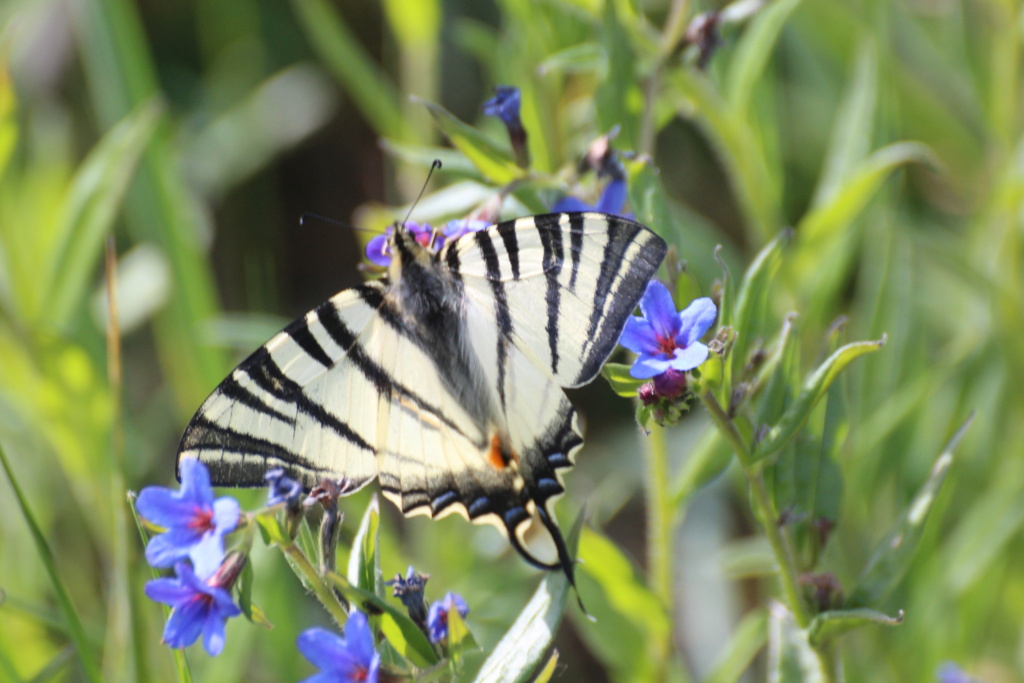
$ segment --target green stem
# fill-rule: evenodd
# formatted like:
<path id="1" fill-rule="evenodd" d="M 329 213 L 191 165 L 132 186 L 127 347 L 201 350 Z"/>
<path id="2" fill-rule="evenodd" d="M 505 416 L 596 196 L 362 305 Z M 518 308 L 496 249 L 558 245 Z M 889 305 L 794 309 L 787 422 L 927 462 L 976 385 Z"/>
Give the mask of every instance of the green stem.
<path id="1" fill-rule="evenodd" d="M 316 570 L 305 555 L 297 545 L 292 542 L 287 545 L 278 545 L 290 560 L 295 572 L 313 592 L 317 598 L 339 626 L 343 626 L 347 622 L 348 615 L 344 608 L 339 601 L 333 589 Z"/>
<path id="2" fill-rule="evenodd" d="M 672 547 L 671 538 L 672 534 L 668 468 L 667 443 L 664 429 L 654 425 L 648 440 L 648 454 L 646 492 L 647 496 L 647 538 L 649 583 L 655 593 L 667 608 L 672 605 L 672 586 L 671 565 Z"/>
<path id="3" fill-rule="evenodd" d="M 733 446 L 748 481 L 755 515 L 761 523 L 770 543 L 778 565 L 779 575 L 786 601 L 799 627 L 806 628 L 811 621 L 799 589 L 794 558 L 787 539 L 776 522 L 776 515 L 763 479 L 760 465 L 752 460 L 751 451 L 712 393 L 704 392 L 699 396 L 712 418 L 720 430 Z"/>

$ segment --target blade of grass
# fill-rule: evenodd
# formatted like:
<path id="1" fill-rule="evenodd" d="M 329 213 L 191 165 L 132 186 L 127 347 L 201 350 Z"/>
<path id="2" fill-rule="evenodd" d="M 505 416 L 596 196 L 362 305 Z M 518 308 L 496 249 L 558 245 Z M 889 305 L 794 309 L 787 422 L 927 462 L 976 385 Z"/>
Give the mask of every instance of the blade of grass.
<path id="1" fill-rule="evenodd" d="M 88 637 L 76 611 L 66 587 L 58 572 L 54 554 L 41 530 L 31 509 L 11 468 L 2 445 L 0 445 L 0 461 L 17 500 L 18 505 L 33 537 L 34 545 L 48 575 L 57 602 L 64 619 L 68 633 L 78 653 L 84 675 L 91 683 L 102 683 L 103 679 Z"/>

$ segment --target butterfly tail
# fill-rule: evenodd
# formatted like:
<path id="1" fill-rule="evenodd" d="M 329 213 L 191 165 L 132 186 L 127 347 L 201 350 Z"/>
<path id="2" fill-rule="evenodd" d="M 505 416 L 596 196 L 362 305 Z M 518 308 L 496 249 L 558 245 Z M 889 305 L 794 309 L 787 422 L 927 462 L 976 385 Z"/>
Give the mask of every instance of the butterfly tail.
<path id="1" fill-rule="evenodd" d="M 537 568 L 552 571 L 561 570 L 564 574 L 576 593 L 579 606 L 585 615 L 590 616 L 582 602 L 575 579 L 575 561 L 571 556 L 563 536 L 557 524 L 544 504 L 537 505 L 537 513 L 540 520 L 549 533 L 557 551 L 558 562 L 550 563 L 544 562 L 536 558 L 523 546 L 514 530 L 510 528 L 508 536 L 512 545 L 525 561 Z"/>

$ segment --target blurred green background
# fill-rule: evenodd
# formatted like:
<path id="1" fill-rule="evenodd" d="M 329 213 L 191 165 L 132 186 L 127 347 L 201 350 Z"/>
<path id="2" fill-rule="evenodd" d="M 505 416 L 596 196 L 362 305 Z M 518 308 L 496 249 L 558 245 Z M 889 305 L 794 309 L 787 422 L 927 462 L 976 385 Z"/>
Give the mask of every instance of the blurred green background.
<path id="1" fill-rule="evenodd" d="M 720 14 L 719 45 L 703 72 L 683 34 L 697 14 L 723 7 L 715 3 L 612 0 L 384 0 L 380 2 L 233 0 L 172 2 L 7 0 L 0 7 L 0 441 L 53 554 L 96 665 L 106 680 L 169 680 L 175 675 L 171 653 L 158 643 L 164 614 L 141 595 L 148 571 L 123 491 L 172 482 L 175 446 L 187 418 L 234 364 L 292 318 L 359 280 L 362 235 L 298 217 L 307 210 L 377 230 L 404 214 L 439 147 L 450 149 L 414 219 L 439 220 L 462 215 L 495 193 L 495 179 L 455 154 L 420 98 L 440 104 L 505 148 L 505 130 L 479 110 L 497 83 L 520 86 L 534 170 L 552 175 L 549 189 L 597 197 L 592 177 L 575 184 L 574 169 L 589 142 L 618 125 L 615 148 L 652 157 L 668 204 L 656 229 L 675 245 L 706 293 L 722 275 L 714 245 L 735 275 L 785 226 L 796 230 L 766 299 L 768 316 L 747 334 L 774 338 L 786 313 L 796 311 L 805 369 L 821 358 L 832 321 L 846 314 L 848 339 L 888 338 L 887 347 L 853 367 L 843 392 L 847 418 L 834 452 L 844 486 L 831 503 L 838 521 L 819 565 L 849 587 L 877 544 L 922 484 L 943 445 L 971 411 L 977 412 L 903 579 L 876 608 L 907 616 L 899 628 L 866 627 L 838 642 L 849 680 L 930 680 L 947 660 L 985 681 L 1024 681 L 1024 262 L 1024 175 L 1021 5 L 1011 0 L 818 0 L 733 3 Z M 679 680 L 735 680 L 752 656 L 747 681 L 764 677 L 765 607 L 773 585 L 759 578 L 767 554 L 750 518 L 744 485 L 734 471 L 688 490 L 685 465 L 694 448 L 720 448 L 700 408 L 667 435 L 679 478 L 673 556 L 675 600 L 669 621 L 646 611 L 642 601 L 618 606 L 622 616 L 594 626 L 571 608 L 556 641 L 565 680 L 645 680 L 642 650 L 612 646 L 661 628 L 677 650 L 672 669 Z M 412 563 L 432 575 L 428 598 L 457 589 L 473 606 L 469 624 L 482 646 L 491 647 L 525 603 L 538 578 L 494 531 L 457 520 L 405 520 L 385 505 L 383 571 L 390 576 Z M 0 680 L 83 680 L 64 611 L 5 476 L 0 481 Z M 588 439 L 558 510 L 564 527 L 586 500 L 590 520 L 644 569 L 643 440 L 632 422 L 632 406 L 600 382 L 573 397 L 586 417 Z M 294 681 L 312 672 L 293 647 L 296 633 L 326 619 L 273 551 L 256 552 L 256 599 L 276 627 L 271 631 L 232 621 L 225 651 L 217 660 L 189 650 L 196 680 Z M 103 251 L 110 233 L 116 240 L 122 390 L 112 390 L 104 328 Z M 350 537 L 369 494 L 345 503 Z M 521 197 L 505 214 L 544 209 Z M 251 508 L 263 497 L 239 496 Z"/>

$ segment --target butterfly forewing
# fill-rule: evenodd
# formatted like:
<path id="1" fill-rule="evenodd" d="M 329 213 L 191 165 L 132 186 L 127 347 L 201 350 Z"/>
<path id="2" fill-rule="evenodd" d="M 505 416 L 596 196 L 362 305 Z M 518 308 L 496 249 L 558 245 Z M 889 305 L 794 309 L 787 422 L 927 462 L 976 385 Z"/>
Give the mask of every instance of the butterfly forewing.
<path id="1" fill-rule="evenodd" d="M 380 325 L 374 306 L 366 302 L 366 293 L 380 292 L 381 286 L 374 282 L 339 294 L 285 328 L 236 368 L 203 404 L 184 432 L 179 449 L 179 470 L 181 458 L 198 458 L 208 466 L 214 485 L 261 486 L 267 470 L 280 466 L 309 487 L 326 477 L 335 478 L 341 472 L 352 488 L 360 487 L 377 475 L 376 454 L 378 414 L 376 398 L 380 390 L 372 362 L 367 362 L 361 339 Z"/>
<path id="2" fill-rule="evenodd" d="M 484 296 L 495 296 L 506 301 L 512 337 L 523 350 L 545 366 L 560 386 L 573 387 L 591 381 L 616 345 L 627 317 L 632 312 L 663 257 L 667 247 L 662 239 L 634 221 L 604 214 L 577 213 L 534 216 L 499 224 L 483 232 L 470 235 L 446 248 L 458 252 L 456 256 L 443 259 L 454 266 L 469 288 L 480 290 Z"/>

